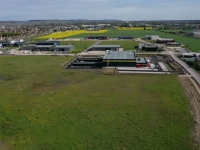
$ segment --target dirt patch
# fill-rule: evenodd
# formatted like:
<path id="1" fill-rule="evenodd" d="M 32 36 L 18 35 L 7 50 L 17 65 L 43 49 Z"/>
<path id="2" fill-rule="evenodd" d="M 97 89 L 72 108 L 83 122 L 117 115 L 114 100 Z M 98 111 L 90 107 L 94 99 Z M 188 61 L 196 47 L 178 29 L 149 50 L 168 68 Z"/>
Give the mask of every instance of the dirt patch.
<path id="1" fill-rule="evenodd" d="M 5 143 L 5 142 L 0 141 L 0 150 L 9 150 L 6 144 Z"/>
<path id="2" fill-rule="evenodd" d="M 194 84 L 196 84 L 196 83 L 191 81 L 190 76 L 184 75 L 179 75 L 178 77 L 181 82 L 181 83 L 185 90 L 185 92 L 190 101 L 192 108 L 192 113 L 191 111 L 193 118 L 194 116 L 195 122 L 195 129 L 193 133 L 195 138 L 197 142 L 197 147 L 200 147 L 200 95 L 197 90 Z"/>

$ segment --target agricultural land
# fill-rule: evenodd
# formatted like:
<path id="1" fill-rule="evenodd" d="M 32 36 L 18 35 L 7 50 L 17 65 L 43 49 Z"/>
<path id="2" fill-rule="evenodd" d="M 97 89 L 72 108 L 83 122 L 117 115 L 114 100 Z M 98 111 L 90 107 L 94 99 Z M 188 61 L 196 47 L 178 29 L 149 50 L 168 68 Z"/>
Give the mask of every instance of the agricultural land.
<path id="1" fill-rule="evenodd" d="M 74 57 L 54 56 L 1 56 L 0 63 L 0 148 L 21 150 L 24 149 L 61 149 L 59 150 L 74 149 L 88 150 L 101 149 L 107 150 L 118 149 L 152 149 L 173 150 L 177 149 L 186 150 L 195 149 L 194 144 L 194 140 L 191 133 L 194 126 L 194 121 L 190 113 L 191 107 L 188 99 L 184 93 L 181 83 L 177 79 L 177 75 L 105 75 L 98 71 L 85 71 L 63 70 L 63 65 L 72 60 Z"/>
<path id="2" fill-rule="evenodd" d="M 97 33 L 95 34 L 107 32 L 107 30 L 94 31 L 80 30 L 76 30 L 78 31 L 73 31 L 61 32 L 57 32 L 44 36 L 38 37 L 42 39 L 45 38 L 43 39 L 50 38 L 66 38 L 67 37 L 76 35 L 85 33 L 86 34 L 93 34 Z"/>
<path id="3" fill-rule="evenodd" d="M 161 31 L 151 30 L 140 30 L 142 29 L 134 30 L 129 28 L 129 30 L 125 28 L 123 28 L 120 30 L 115 29 L 109 30 L 91 31 L 84 30 L 76 31 L 72 31 L 57 33 L 53 33 L 49 35 L 44 36 L 37 38 L 39 40 L 51 38 L 61 39 L 68 38 L 85 38 L 89 36 L 102 36 L 102 35 L 111 37 L 124 36 L 133 36 L 134 38 L 145 37 L 145 35 L 159 35 L 160 37 L 167 38 L 174 38 L 176 41 L 185 45 L 185 47 L 195 52 L 200 52 L 200 48 L 199 50 L 200 44 L 200 39 L 197 39 L 184 36 L 167 33 L 168 31 L 166 30 L 165 32 Z M 169 31 L 170 33 L 170 30 Z"/>

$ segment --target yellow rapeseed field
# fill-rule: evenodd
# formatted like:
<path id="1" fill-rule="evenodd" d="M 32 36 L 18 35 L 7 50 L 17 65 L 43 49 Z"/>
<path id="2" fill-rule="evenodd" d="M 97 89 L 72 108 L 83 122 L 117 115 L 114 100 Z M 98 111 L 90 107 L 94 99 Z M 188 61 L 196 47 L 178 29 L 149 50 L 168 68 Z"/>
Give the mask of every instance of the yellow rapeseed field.
<path id="1" fill-rule="evenodd" d="M 121 28 L 116 28 L 119 30 L 144 30 L 144 27 L 119 27 Z M 146 27 L 146 30 L 152 30 L 152 27 Z"/>
<path id="2" fill-rule="evenodd" d="M 103 33 L 109 31 L 107 30 L 103 30 L 95 31 L 81 30 L 76 30 L 78 31 L 74 31 L 60 32 L 56 32 L 45 36 L 37 37 L 40 38 L 62 38 L 76 35 L 86 33 Z"/>

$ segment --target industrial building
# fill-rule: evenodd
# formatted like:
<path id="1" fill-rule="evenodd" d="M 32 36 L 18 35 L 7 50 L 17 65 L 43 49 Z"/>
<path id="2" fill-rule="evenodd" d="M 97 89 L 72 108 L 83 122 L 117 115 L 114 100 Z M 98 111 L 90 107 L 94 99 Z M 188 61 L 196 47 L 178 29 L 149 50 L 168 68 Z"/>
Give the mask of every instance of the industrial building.
<path id="1" fill-rule="evenodd" d="M 104 67 L 109 66 L 134 66 L 135 68 L 136 64 L 136 57 L 134 52 L 132 51 L 108 51 L 103 58 L 103 65 Z"/>
<path id="2" fill-rule="evenodd" d="M 187 35 L 189 36 L 198 37 L 200 37 L 200 30 L 196 30 L 191 32 Z"/>
<path id="3" fill-rule="evenodd" d="M 56 46 L 52 45 L 36 45 L 36 48 L 35 46 L 34 51 L 54 51 L 54 47 Z"/>
<path id="4" fill-rule="evenodd" d="M 0 45 L 3 47 L 11 46 L 9 45 L 11 44 L 7 41 L 0 41 Z"/>
<path id="5" fill-rule="evenodd" d="M 162 38 L 158 38 L 157 41 L 157 43 L 163 44 L 172 43 L 176 41 L 173 39 L 168 39 Z"/>
<path id="6" fill-rule="evenodd" d="M 107 36 L 89 36 L 85 39 L 89 39 L 100 40 L 106 40 L 110 38 Z"/>
<path id="7" fill-rule="evenodd" d="M 109 50 L 114 51 L 119 51 L 120 45 L 95 45 L 91 47 L 88 51 L 105 51 Z"/>
<path id="8" fill-rule="evenodd" d="M 145 35 L 145 38 L 151 40 L 156 40 L 160 38 L 159 35 Z"/>
<path id="9" fill-rule="evenodd" d="M 137 57 L 136 60 L 136 66 L 137 68 L 146 67 L 148 66 L 148 63 L 145 58 L 141 57 Z"/>
<path id="10" fill-rule="evenodd" d="M 74 45 L 61 45 L 54 47 L 54 51 L 68 52 L 74 49 Z"/>
<path id="11" fill-rule="evenodd" d="M 34 42 L 30 44 L 34 45 L 60 45 L 60 41 L 45 41 L 41 42 Z"/>
<path id="12" fill-rule="evenodd" d="M 24 45 L 26 46 L 22 46 L 18 49 L 21 50 L 29 50 L 33 51 L 35 49 L 36 45 Z"/>
<path id="13" fill-rule="evenodd" d="M 146 59 L 141 57 L 137 58 L 134 51 L 107 51 L 105 55 L 102 57 L 79 57 L 69 64 L 68 67 L 73 68 L 94 68 L 111 67 L 146 67 L 148 63 L 147 63 Z"/>
<path id="14" fill-rule="evenodd" d="M 166 45 L 173 46 L 180 46 L 182 44 L 174 42 L 173 43 L 169 43 Z"/>
<path id="15" fill-rule="evenodd" d="M 111 39 L 120 40 L 132 40 L 134 38 L 131 36 L 120 36 L 118 37 L 114 37 Z"/>
<path id="16" fill-rule="evenodd" d="M 143 45 L 142 47 L 142 51 L 147 51 L 145 52 L 150 51 L 157 51 L 158 50 L 158 46 L 150 45 Z"/>
<path id="17" fill-rule="evenodd" d="M 194 63 L 197 68 L 200 69 L 200 57 L 196 57 L 195 60 L 195 62 Z"/>
<path id="18" fill-rule="evenodd" d="M 22 46 L 24 44 L 24 40 L 22 39 L 20 40 L 11 40 L 10 43 L 11 46 Z"/>

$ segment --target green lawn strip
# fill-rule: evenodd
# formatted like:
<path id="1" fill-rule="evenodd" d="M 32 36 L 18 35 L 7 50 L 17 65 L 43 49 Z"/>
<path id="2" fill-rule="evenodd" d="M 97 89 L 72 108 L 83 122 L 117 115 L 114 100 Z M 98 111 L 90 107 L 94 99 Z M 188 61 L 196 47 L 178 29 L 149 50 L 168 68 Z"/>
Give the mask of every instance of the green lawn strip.
<path id="1" fill-rule="evenodd" d="M 95 41 L 61 41 L 61 45 L 68 45 L 69 44 L 74 45 L 75 49 L 70 52 L 72 53 L 79 53 L 83 51 L 95 43 Z"/>
<path id="2" fill-rule="evenodd" d="M 135 50 L 136 48 L 134 47 L 138 45 L 138 42 L 134 41 L 130 41 L 122 40 L 120 41 L 104 41 L 99 44 L 102 45 L 120 45 L 121 48 L 124 48 L 124 50 Z"/>

